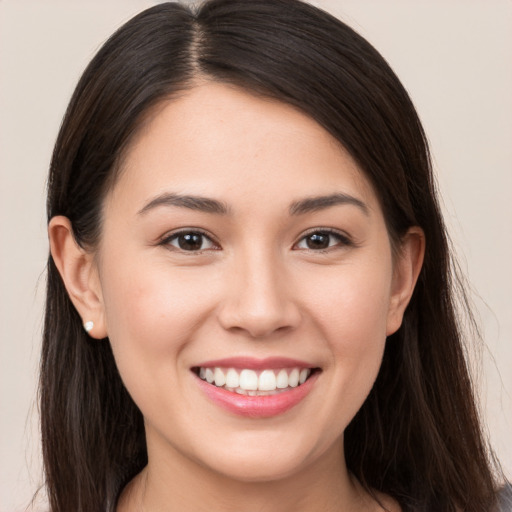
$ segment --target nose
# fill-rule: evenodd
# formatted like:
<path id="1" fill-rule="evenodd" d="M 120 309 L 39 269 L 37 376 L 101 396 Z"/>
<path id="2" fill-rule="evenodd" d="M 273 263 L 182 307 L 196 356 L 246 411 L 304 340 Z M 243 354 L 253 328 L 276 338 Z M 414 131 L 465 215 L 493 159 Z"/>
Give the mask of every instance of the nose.
<path id="1" fill-rule="evenodd" d="M 253 338 L 263 338 L 268 337 L 275 333 L 288 331 L 297 327 L 301 319 L 301 313 L 289 279 L 287 278 L 282 265 L 269 255 L 257 254 L 252 254 L 241 258 L 230 270 L 230 275 L 226 277 L 225 288 L 225 297 L 219 310 L 218 317 L 220 323 L 223 328 L 232 332 L 244 333 Z"/>

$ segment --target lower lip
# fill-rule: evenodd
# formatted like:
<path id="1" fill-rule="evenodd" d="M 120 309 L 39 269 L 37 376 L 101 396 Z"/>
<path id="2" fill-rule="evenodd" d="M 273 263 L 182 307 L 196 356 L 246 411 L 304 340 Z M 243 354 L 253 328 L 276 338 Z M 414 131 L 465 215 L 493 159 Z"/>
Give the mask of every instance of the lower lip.
<path id="1" fill-rule="evenodd" d="M 252 418 L 266 418 L 276 416 L 284 413 L 300 403 L 309 393 L 317 379 L 319 373 L 315 373 L 303 383 L 295 388 L 272 395 L 260 396 L 252 396 L 239 394 L 235 392 L 231 392 L 208 383 L 197 376 L 198 384 L 202 390 L 211 400 L 224 409 L 237 415 Z"/>

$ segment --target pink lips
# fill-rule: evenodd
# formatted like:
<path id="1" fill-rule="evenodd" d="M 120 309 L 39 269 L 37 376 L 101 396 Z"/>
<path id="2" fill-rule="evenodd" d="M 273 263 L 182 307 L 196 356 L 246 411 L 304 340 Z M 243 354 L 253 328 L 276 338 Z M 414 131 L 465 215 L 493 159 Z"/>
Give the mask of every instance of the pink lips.
<path id="1" fill-rule="evenodd" d="M 273 395 L 261 396 L 251 396 L 235 393 L 208 383 L 197 377 L 197 382 L 200 388 L 210 400 L 222 408 L 237 415 L 252 418 L 268 418 L 284 413 L 300 403 L 311 391 L 318 377 L 318 373 L 313 373 L 305 382 L 297 387 Z M 296 367 L 303 368 L 314 368 L 314 366 L 305 362 L 288 358 L 273 358 L 258 359 L 246 357 L 236 357 L 209 361 L 201 363 L 199 367 L 217 367 L 258 370 L 269 369 L 292 368 Z"/>

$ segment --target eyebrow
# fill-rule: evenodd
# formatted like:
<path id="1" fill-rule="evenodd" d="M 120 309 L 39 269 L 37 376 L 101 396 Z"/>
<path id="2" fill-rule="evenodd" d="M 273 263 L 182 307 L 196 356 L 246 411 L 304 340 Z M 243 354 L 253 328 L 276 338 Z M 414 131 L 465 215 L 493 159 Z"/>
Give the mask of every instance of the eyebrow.
<path id="1" fill-rule="evenodd" d="M 230 210 L 226 204 L 220 201 L 210 198 L 199 196 L 187 195 L 183 195 L 172 193 L 164 193 L 150 200 L 137 214 L 142 216 L 151 210 L 161 206 L 186 208 L 202 212 L 223 215 L 229 214 Z M 337 193 L 323 196 L 316 196 L 310 197 L 293 202 L 289 208 L 290 215 L 300 215 L 328 208 L 339 205 L 352 205 L 358 207 L 365 215 L 369 215 L 369 208 L 364 202 L 350 195 L 342 193 Z"/>
<path id="2" fill-rule="evenodd" d="M 365 215 L 369 216 L 369 208 L 364 202 L 350 195 L 342 193 L 336 193 L 331 195 L 310 197 L 292 203 L 289 209 L 291 215 L 300 215 L 311 212 L 322 210 L 333 206 L 342 205 L 352 205 L 358 207 Z"/>
<path id="3" fill-rule="evenodd" d="M 138 213 L 138 215 L 143 215 L 151 210 L 161 206 L 175 206 L 213 214 L 225 215 L 229 213 L 229 207 L 224 203 L 214 199 L 198 196 L 186 195 L 182 195 L 171 193 L 165 193 L 156 197 L 147 203 Z"/>

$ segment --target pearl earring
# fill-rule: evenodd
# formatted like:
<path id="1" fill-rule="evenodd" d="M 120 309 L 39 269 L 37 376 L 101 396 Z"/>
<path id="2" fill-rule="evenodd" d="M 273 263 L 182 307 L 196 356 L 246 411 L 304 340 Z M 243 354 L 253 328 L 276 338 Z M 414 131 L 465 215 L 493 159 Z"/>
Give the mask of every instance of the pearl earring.
<path id="1" fill-rule="evenodd" d="M 93 329 L 94 325 L 93 321 L 86 321 L 83 326 L 86 332 L 88 333 Z"/>

